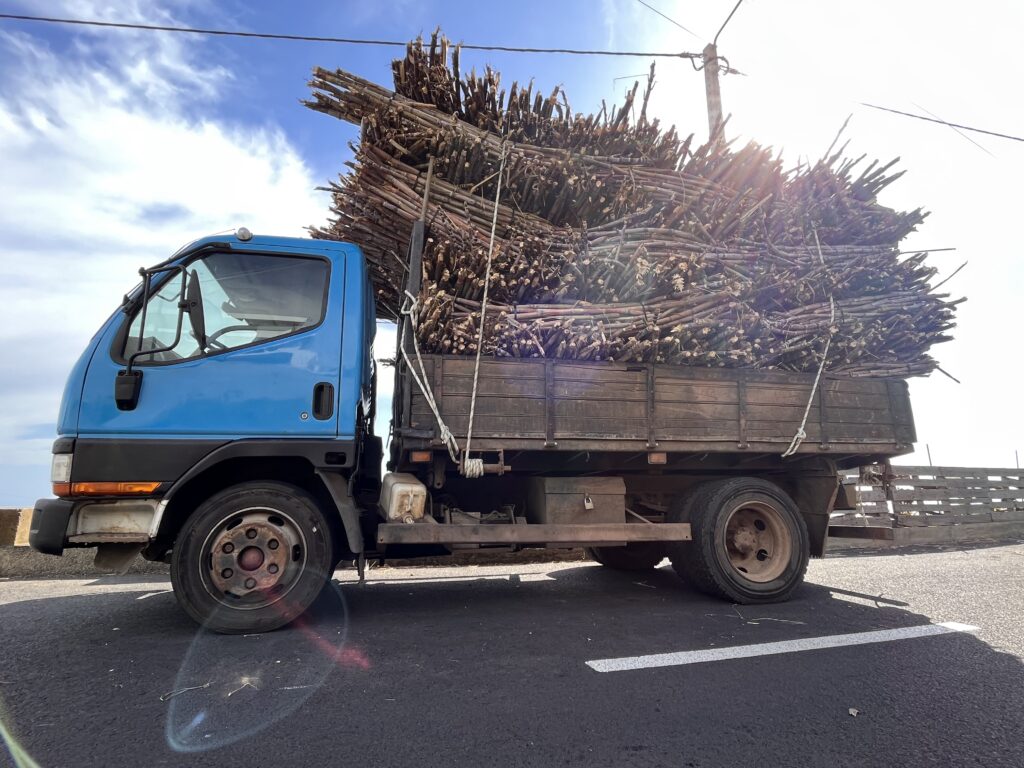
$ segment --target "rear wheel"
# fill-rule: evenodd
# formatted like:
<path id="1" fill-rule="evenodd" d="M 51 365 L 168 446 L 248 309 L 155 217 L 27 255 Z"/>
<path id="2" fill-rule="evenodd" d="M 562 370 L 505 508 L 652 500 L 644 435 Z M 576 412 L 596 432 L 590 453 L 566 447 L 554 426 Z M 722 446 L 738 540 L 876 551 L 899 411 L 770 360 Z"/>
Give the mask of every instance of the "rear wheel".
<path id="1" fill-rule="evenodd" d="M 276 483 L 244 483 L 215 494 L 198 507 L 180 531 L 172 553 L 171 577 L 176 599 L 188 615 L 205 627 L 221 633 L 264 632 L 289 624 L 308 608 L 323 589 L 332 570 L 332 544 L 329 526 L 315 500 L 298 487 Z"/>
<path id="2" fill-rule="evenodd" d="M 666 556 L 665 546 L 655 542 L 634 542 L 624 546 L 604 547 L 591 547 L 586 549 L 589 556 L 597 562 L 612 569 L 626 571 L 641 571 L 654 569 Z"/>
<path id="3" fill-rule="evenodd" d="M 793 500 L 778 486 L 758 478 L 743 477 L 714 481 L 698 486 L 674 505 L 669 516 L 672 522 L 690 522 L 693 541 L 671 545 L 669 555 L 676 572 L 700 591 L 744 604 L 784 601 L 803 580 L 809 557 L 810 546 L 806 525 Z"/>

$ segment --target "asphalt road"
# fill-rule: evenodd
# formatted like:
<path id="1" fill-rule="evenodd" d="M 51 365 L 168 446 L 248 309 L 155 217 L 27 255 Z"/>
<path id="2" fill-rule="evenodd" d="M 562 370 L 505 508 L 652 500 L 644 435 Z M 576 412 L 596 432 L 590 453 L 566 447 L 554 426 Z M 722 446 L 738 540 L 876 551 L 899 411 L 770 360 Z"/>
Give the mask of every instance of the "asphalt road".
<path id="1" fill-rule="evenodd" d="M 651 766 L 1024 765 L 1024 544 L 903 555 L 845 556 L 812 563 L 807 586 L 788 604 L 755 608 L 733 606 L 692 592 L 666 567 L 647 575 L 622 574 L 587 563 L 379 570 L 361 587 L 348 570 L 337 573 L 342 588 L 326 593 L 307 624 L 262 636 L 222 637 L 198 631 L 177 608 L 165 578 L 150 576 L 90 580 L 0 581 L 0 711 L 11 745 L 44 766 L 530 765 Z M 596 672 L 586 661 L 752 645 L 751 654 L 764 654 L 764 644 L 807 638 L 811 650 L 710 661 L 684 655 L 693 663 L 611 672 Z M 820 649 L 820 638 L 919 627 L 940 621 L 974 625 L 977 630 Z M 0 765 L 15 764 L 0 753 Z"/>

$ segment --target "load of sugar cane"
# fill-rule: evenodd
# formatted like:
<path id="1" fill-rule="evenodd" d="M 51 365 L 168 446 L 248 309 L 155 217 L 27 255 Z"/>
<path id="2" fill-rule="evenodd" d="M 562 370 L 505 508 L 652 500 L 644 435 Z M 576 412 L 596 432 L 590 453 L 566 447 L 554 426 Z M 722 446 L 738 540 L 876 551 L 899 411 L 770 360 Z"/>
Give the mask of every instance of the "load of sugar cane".
<path id="1" fill-rule="evenodd" d="M 416 337 L 422 352 L 475 355 L 483 315 L 483 355 L 815 371 L 828 340 L 826 367 L 832 372 L 864 376 L 914 376 L 935 370 L 929 347 L 950 337 L 956 303 L 929 287 L 935 272 L 923 253 L 903 254 L 898 244 L 925 218 L 923 211 L 897 212 L 878 203 L 878 192 L 901 176 L 888 165 L 847 159 L 832 147 L 819 162 L 788 169 L 774 151 L 751 142 L 738 150 L 716 136 L 701 146 L 648 116 L 654 68 L 643 92 L 635 84 L 622 106 L 587 115 L 573 112 L 560 87 L 547 95 L 516 85 L 502 91 L 497 71 L 460 73 L 459 49 L 436 35 L 426 45 L 417 40 L 393 66 L 394 92 L 344 71 L 314 70 L 310 107 L 362 127 L 350 171 L 331 186 L 333 219 L 312 235 L 357 243 L 367 255 L 380 316 L 397 318 L 403 310 L 416 312 Z M 413 223 L 425 215 L 427 229 L 419 296 L 406 296 L 409 239 Z M 490 268 L 486 310 L 482 311 L 488 256 Z"/>

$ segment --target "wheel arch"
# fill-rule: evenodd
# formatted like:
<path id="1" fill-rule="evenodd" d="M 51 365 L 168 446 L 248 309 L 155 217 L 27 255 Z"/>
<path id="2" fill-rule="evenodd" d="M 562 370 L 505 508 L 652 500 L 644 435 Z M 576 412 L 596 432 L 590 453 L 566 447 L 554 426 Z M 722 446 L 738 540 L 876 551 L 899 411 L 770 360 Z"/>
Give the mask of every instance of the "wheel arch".
<path id="1" fill-rule="evenodd" d="M 827 536 L 830 516 L 840 487 L 840 479 L 834 462 L 826 461 L 824 466 L 791 474 L 783 486 L 794 500 L 806 524 L 810 541 L 810 555 L 817 558 L 824 557 L 827 541 Z"/>
<path id="2" fill-rule="evenodd" d="M 338 508 L 312 462 L 306 457 L 298 455 L 278 455 L 244 456 L 235 455 L 199 465 L 180 479 L 168 492 L 164 499 L 165 504 L 154 539 L 143 552 L 145 559 L 158 560 L 165 558 L 187 519 L 204 500 L 224 489 L 246 482 L 277 482 L 294 486 L 308 492 L 321 508 L 331 527 L 331 538 L 337 560 L 349 553 L 342 521 Z"/>

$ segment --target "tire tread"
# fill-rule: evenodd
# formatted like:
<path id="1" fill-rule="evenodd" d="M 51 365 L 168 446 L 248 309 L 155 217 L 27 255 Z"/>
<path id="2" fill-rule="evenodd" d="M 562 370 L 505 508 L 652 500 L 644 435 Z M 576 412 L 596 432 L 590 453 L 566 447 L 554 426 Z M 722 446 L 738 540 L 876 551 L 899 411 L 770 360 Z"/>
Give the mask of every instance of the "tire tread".
<path id="1" fill-rule="evenodd" d="M 810 544 L 805 522 L 791 498 L 780 487 L 763 479 L 751 477 L 735 477 L 703 483 L 675 502 L 669 513 L 670 522 L 687 522 L 691 523 L 692 541 L 670 547 L 669 556 L 674 570 L 684 580 L 703 593 L 742 604 L 753 604 L 785 601 L 802 582 L 809 560 Z M 793 544 L 799 558 L 798 570 L 782 588 L 769 594 L 742 592 L 728 580 L 715 559 L 713 534 L 716 516 L 724 502 L 730 497 L 749 492 L 760 492 L 770 496 L 794 513 L 798 535 Z"/>

